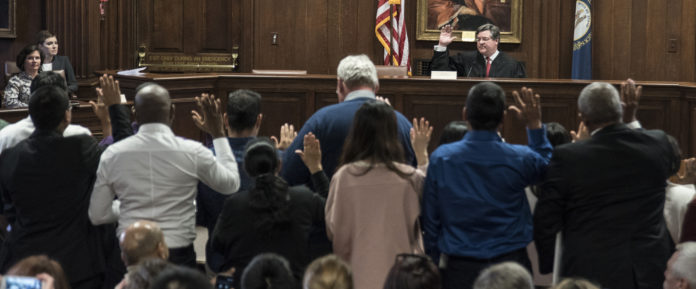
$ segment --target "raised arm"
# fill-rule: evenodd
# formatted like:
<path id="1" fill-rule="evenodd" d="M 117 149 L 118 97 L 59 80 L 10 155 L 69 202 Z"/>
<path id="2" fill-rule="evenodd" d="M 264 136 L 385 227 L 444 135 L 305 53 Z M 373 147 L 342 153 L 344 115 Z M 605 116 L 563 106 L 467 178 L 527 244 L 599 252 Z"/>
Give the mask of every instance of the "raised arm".
<path id="1" fill-rule="evenodd" d="M 313 133 L 309 132 L 303 138 L 303 144 L 304 150 L 295 150 L 295 153 L 300 156 L 300 157 L 309 170 L 311 174 L 312 181 L 316 192 L 324 198 L 327 197 L 329 189 L 329 182 L 328 178 L 324 172 L 321 162 L 322 158 L 321 154 L 320 141 L 315 137 Z"/>
<path id="2" fill-rule="evenodd" d="M 418 167 L 421 171 L 426 172 L 428 164 L 428 145 L 432 134 L 433 128 L 426 119 L 422 117 L 420 120 L 414 118 L 412 122 L 413 126 L 410 131 L 411 141 L 415 154 L 416 160 L 417 158 Z"/>
<path id="3" fill-rule="evenodd" d="M 543 165 L 546 166 L 550 160 L 553 148 L 547 138 L 545 128 L 541 121 L 542 114 L 541 109 L 540 96 L 539 94 L 535 94 L 531 88 L 522 87 L 520 91 L 513 91 L 513 98 L 516 104 L 509 107 L 509 110 L 516 114 L 517 118 L 522 121 L 526 122 L 529 147 L 537 153 L 543 160 Z"/>
<path id="4" fill-rule="evenodd" d="M 240 182 L 240 178 L 236 161 L 229 145 L 229 143 L 225 136 L 223 116 L 222 117 L 220 100 L 215 98 L 213 95 L 204 94 L 195 98 L 199 111 L 192 110 L 192 118 L 196 126 L 213 137 L 213 143 L 216 153 L 215 157 L 210 150 L 202 146 L 197 146 L 198 168 L 197 174 L 200 180 L 214 190 L 223 194 L 231 194 L 239 190 Z"/>

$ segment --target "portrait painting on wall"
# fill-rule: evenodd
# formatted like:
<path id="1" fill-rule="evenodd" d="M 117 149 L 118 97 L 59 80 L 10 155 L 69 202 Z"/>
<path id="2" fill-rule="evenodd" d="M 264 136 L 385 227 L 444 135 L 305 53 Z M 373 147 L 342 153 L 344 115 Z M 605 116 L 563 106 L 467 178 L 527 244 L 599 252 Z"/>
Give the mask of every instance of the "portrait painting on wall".
<path id="1" fill-rule="evenodd" d="M 418 0 L 417 22 L 417 40 L 439 40 L 439 30 L 446 25 L 451 25 L 455 33 L 462 33 L 455 41 L 473 42 L 475 31 L 481 25 L 490 23 L 499 27 L 501 31 L 501 43 L 521 43 L 521 20 L 522 0 Z"/>
<path id="2" fill-rule="evenodd" d="M 16 38 L 15 13 L 15 0 L 0 0 L 0 38 Z"/>

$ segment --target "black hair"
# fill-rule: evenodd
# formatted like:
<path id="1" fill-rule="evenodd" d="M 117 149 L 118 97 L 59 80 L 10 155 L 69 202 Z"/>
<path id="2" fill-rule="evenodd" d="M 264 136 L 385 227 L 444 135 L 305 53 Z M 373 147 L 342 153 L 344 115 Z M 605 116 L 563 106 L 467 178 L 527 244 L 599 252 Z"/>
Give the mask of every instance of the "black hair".
<path id="1" fill-rule="evenodd" d="M 261 137 L 252 140 L 248 143 L 245 152 L 244 163 L 244 167 L 249 176 L 255 179 L 255 186 L 250 191 L 250 199 L 249 204 L 253 209 L 264 213 L 264 215 L 255 221 L 256 230 L 261 233 L 271 234 L 291 222 L 291 217 L 289 213 L 290 201 L 290 197 L 288 191 L 288 184 L 281 178 L 275 174 L 280 164 L 277 151 L 270 139 Z"/>
<path id="2" fill-rule="evenodd" d="M 357 175 L 363 175 L 368 173 L 375 165 L 382 164 L 388 169 L 404 179 L 413 174 L 402 172 L 394 163 L 404 163 L 404 150 L 399 140 L 395 110 L 389 105 L 379 101 L 367 101 L 356 112 L 354 117 L 352 126 L 346 139 L 341 157 L 340 164 L 343 165 L 358 161 L 365 161 L 369 164 L 363 172 Z"/>
<path id="3" fill-rule="evenodd" d="M 56 37 L 55 34 L 54 34 L 47 30 L 42 30 L 38 32 L 36 36 L 36 45 L 42 45 L 45 41 L 47 39 L 52 37 Z"/>
<path id="4" fill-rule="evenodd" d="M 238 132 L 251 128 L 256 124 L 257 118 L 261 111 L 261 95 L 251 90 L 242 89 L 241 89 L 228 93 L 227 109 L 228 123 L 230 128 L 235 131 Z"/>
<path id="5" fill-rule="evenodd" d="M 52 130 L 56 129 L 64 118 L 66 110 L 69 108 L 69 102 L 66 90 L 53 86 L 45 86 L 32 93 L 28 106 L 29 114 L 36 129 L 43 130 Z"/>
<path id="6" fill-rule="evenodd" d="M 502 121 L 505 109 L 505 94 L 501 87 L 492 82 L 482 82 L 470 88 L 466 102 L 466 116 L 467 120 L 474 130 L 495 130 Z"/>
<path id="7" fill-rule="evenodd" d="M 441 289 L 441 284 L 440 274 L 437 267 L 426 255 L 403 254 L 398 255 L 394 264 L 389 272 L 383 288 L 386 289 Z"/>
<path id="8" fill-rule="evenodd" d="M 449 143 L 458 141 L 462 139 L 468 131 L 468 127 L 466 121 L 452 121 L 445 126 L 441 135 L 438 146 Z"/>
<path id="9" fill-rule="evenodd" d="M 279 255 L 271 253 L 266 253 L 255 256 L 246 268 L 245 268 L 241 278 L 241 289 L 294 289 L 298 288 L 298 281 L 292 274 L 289 263 L 286 259 Z"/>
<path id="10" fill-rule="evenodd" d="M 564 126 L 557 122 L 549 122 L 545 124 L 546 126 L 546 131 L 547 137 L 553 148 L 554 147 L 571 142 L 572 140 L 571 136 Z"/>
<path id="11" fill-rule="evenodd" d="M 42 72 L 37 75 L 31 82 L 30 91 L 33 92 L 44 86 L 55 86 L 67 91 L 68 87 L 64 77 L 57 73 L 52 71 L 45 71 L 47 72 Z"/>
<path id="12" fill-rule="evenodd" d="M 40 55 L 41 63 L 42 64 L 43 64 L 43 60 L 45 56 L 43 51 L 37 46 L 39 45 L 31 44 L 33 45 L 28 45 L 23 48 L 17 56 L 16 61 L 16 65 L 20 70 L 24 71 L 24 64 L 28 55 L 29 55 L 35 51 L 38 51 Z"/>
<path id="13" fill-rule="evenodd" d="M 171 266 L 160 273 L 152 283 L 150 289 L 213 289 L 213 286 L 204 274 L 194 269 L 178 266 Z"/>

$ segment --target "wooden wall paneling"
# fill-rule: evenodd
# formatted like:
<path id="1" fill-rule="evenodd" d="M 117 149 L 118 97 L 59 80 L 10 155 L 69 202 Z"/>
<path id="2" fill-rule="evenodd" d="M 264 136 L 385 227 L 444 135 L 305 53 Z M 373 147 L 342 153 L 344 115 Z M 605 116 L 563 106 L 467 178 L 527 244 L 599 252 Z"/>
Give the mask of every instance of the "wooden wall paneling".
<path id="1" fill-rule="evenodd" d="M 323 107 L 334 104 L 338 103 L 338 99 L 336 94 L 334 90 L 334 92 L 326 91 L 318 91 L 315 93 L 315 97 L 314 110 L 310 113 L 315 113 L 313 112 L 320 109 Z"/>
<path id="2" fill-rule="evenodd" d="M 574 26 L 575 2 L 571 1 L 560 1 L 559 13 L 561 16 L 559 20 L 560 21 L 559 25 L 560 29 L 557 39 L 555 39 L 559 44 L 558 48 L 559 52 L 559 62 L 557 65 L 558 73 L 556 77 L 567 79 L 571 78 L 572 62 L 572 50 L 574 38 Z M 553 26 L 553 23 L 549 24 Z M 550 41 L 554 41 L 552 38 Z M 547 77 L 546 75 L 541 77 Z"/>
<path id="3" fill-rule="evenodd" d="M 329 60 L 329 8 L 328 8 L 330 1 L 322 0 L 308 0 L 304 14 L 299 17 L 307 20 L 306 25 L 307 29 L 305 30 L 306 40 L 303 45 L 304 49 L 303 58 L 306 63 L 306 66 L 309 73 L 322 74 L 330 74 L 336 69 L 329 66 L 333 63 Z"/>
<path id="4" fill-rule="evenodd" d="M 204 6 L 202 15 L 204 16 L 202 19 L 204 26 L 202 30 L 202 43 L 200 52 L 214 52 L 223 53 L 228 52 L 227 48 L 233 46 L 229 44 L 239 41 L 235 29 L 232 24 L 239 20 L 238 15 L 231 6 L 239 1 L 209 0 L 199 2 Z"/>
<path id="5" fill-rule="evenodd" d="M 692 37 L 696 34 L 696 0 L 682 0 L 682 10 L 680 37 L 678 43 L 681 54 L 681 61 L 679 65 L 681 69 L 680 76 L 680 81 L 687 81 L 696 82 L 696 37 Z"/>
<path id="6" fill-rule="evenodd" d="M 253 69 L 289 69 L 302 70 L 306 69 L 306 63 L 300 63 L 304 58 L 304 45 L 305 17 L 297 17 L 304 14 L 308 0 L 303 0 L 284 2 L 282 9 L 277 9 L 277 1 L 271 0 L 259 0 L 254 2 L 254 47 L 253 52 L 254 56 Z M 275 45 L 272 43 L 274 32 L 277 36 Z"/>
<path id="7" fill-rule="evenodd" d="M 453 98 L 450 96 L 434 96 L 424 97 L 418 94 L 412 95 L 406 95 L 403 96 L 405 105 L 401 111 L 410 121 L 414 117 L 420 118 L 425 117 L 433 127 L 433 133 L 428 147 L 431 152 L 436 148 L 442 133 L 443 128 L 451 121 L 455 121 L 462 120 L 462 110 L 465 104 L 465 98 Z"/>
<path id="8" fill-rule="evenodd" d="M 152 32 L 151 52 L 175 52 L 184 53 L 185 40 L 192 36 L 195 40 L 195 35 L 187 35 L 185 39 L 183 34 L 184 24 L 184 15 L 190 13 L 190 11 L 186 11 L 184 5 L 184 0 L 147 0 L 152 2 Z"/>
<path id="9" fill-rule="evenodd" d="M 239 71 L 242 72 L 251 72 L 254 62 L 254 52 L 255 42 L 254 35 L 255 37 L 254 29 L 256 29 L 254 22 L 254 0 L 241 0 L 241 7 L 240 9 L 241 13 L 240 17 L 241 21 L 241 33 L 239 57 L 238 61 L 240 66 Z"/>
<path id="10" fill-rule="evenodd" d="M 299 131 L 307 117 L 306 105 L 307 92 L 297 91 L 299 92 L 277 91 L 273 92 L 269 91 L 258 91 L 262 96 L 262 114 L 264 115 L 259 135 L 264 136 L 275 136 L 279 138 L 280 127 L 285 123 L 292 124 Z"/>
<path id="11" fill-rule="evenodd" d="M 694 38 L 693 34 L 690 36 L 682 35 L 681 30 L 682 21 L 681 20 L 682 13 L 681 12 L 684 0 L 676 1 L 659 1 L 663 6 L 665 11 L 663 15 L 654 15 L 652 18 L 656 19 L 656 25 L 654 25 L 647 35 L 662 35 L 663 37 L 661 50 L 663 54 L 664 59 L 654 58 L 654 66 L 661 66 L 664 70 L 663 78 L 658 78 L 654 80 L 677 81 L 681 79 L 681 54 L 686 52 L 679 47 L 679 43 L 682 37 L 689 37 Z M 675 43 L 675 51 L 671 52 L 668 45 L 671 40 Z M 646 40 L 653 38 L 649 36 Z"/>
<path id="12" fill-rule="evenodd" d="M 644 80 L 644 72 L 648 66 L 651 57 L 653 57 L 661 51 L 662 46 L 657 44 L 664 43 L 662 35 L 658 35 L 650 34 L 651 27 L 658 23 L 650 23 L 654 20 L 648 16 L 653 13 L 662 13 L 662 11 L 651 11 L 656 7 L 647 7 L 652 5 L 651 1 L 633 1 L 631 10 L 629 16 L 631 21 L 627 31 L 622 32 L 630 35 L 628 46 L 621 48 L 630 50 L 630 57 L 631 61 L 627 62 L 628 70 L 626 76 L 616 79 L 626 78 L 630 77 L 636 79 Z M 646 34 L 650 35 L 651 41 L 646 42 Z M 654 71 L 653 73 L 658 74 L 662 72 Z"/>

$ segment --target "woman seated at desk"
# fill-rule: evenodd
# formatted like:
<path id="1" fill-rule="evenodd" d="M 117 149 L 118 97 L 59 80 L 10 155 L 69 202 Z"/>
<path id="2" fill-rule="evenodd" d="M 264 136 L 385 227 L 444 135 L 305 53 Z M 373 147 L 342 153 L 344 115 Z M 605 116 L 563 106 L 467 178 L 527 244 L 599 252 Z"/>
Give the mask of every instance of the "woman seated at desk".
<path id="1" fill-rule="evenodd" d="M 46 29 L 37 33 L 37 45 L 40 47 L 44 54 L 42 67 L 42 71 L 57 71 L 61 70 L 64 72 L 64 76 L 68 84 L 69 94 L 74 95 L 77 93 L 78 87 L 73 68 L 68 57 L 58 55 L 58 44 L 57 37 Z"/>
<path id="2" fill-rule="evenodd" d="M 10 78 L 5 89 L 4 98 L 4 103 L 6 108 L 18 108 L 27 107 L 31 95 L 30 86 L 33 79 L 40 71 L 44 54 L 37 45 L 28 45 L 21 51 L 17 57 L 16 62 L 17 67 L 22 71 Z"/>

